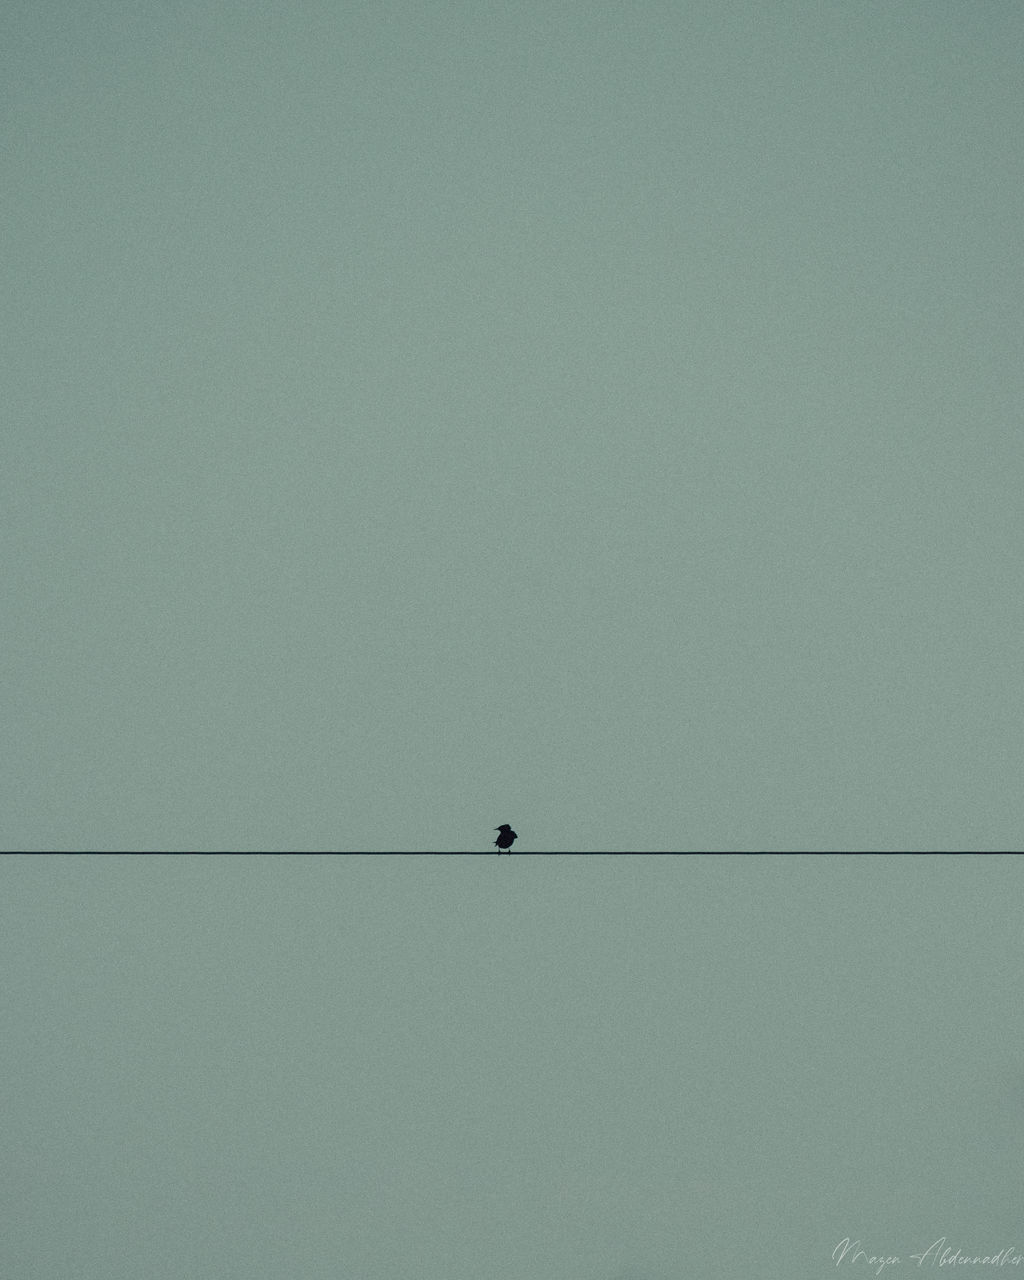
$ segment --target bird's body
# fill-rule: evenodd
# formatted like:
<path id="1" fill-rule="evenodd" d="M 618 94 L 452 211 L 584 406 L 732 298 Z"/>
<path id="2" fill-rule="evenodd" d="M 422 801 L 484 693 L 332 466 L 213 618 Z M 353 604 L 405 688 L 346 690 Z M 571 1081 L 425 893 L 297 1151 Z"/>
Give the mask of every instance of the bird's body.
<path id="1" fill-rule="evenodd" d="M 502 824 L 500 827 L 495 829 L 499 832 L 498 838 L 494 843 L 498 849 L 499 853 L 503 850 L 510 850 L 512 844 L 517 837 L 517 833 L 512 830 L 509 824 Z"/>

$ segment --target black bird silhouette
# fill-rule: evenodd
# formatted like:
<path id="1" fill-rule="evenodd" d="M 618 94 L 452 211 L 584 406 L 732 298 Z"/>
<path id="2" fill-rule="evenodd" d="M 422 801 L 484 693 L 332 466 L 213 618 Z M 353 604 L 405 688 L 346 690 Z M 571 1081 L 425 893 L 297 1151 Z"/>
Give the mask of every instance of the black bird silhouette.
<path id="1" fill-rule="evenodd" d="M 510 849 L 514 841 L 517 837 L 517 833 L 512 830 L 509 824 L 503 824 L 498 828 L 494 828 L 499 832 L 498 839 L 493 843 L 498 847 L 499 851 L 503 850 Z"/>

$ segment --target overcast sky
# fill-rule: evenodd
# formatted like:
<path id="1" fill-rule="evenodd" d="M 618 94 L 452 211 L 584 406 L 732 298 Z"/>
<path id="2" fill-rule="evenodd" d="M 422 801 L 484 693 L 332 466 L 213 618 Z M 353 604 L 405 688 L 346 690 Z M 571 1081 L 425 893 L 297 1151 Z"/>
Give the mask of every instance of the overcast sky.
<path id="1" fill-rule="evenodd" d="M 3 384 L 5 848 L 482 850 L 507 821 L 528 850 L 1016 848 L 1021 839 L 1024 487 L 1021 228 L 1024 224 L 1024 9 L 1018 0 L 589 0 L 137 0 L 9 0 L 0 19 L 4 237 L 0 314 Z"/>
<path id="2" fill-rule="evenodd" d="M 355 857 L 343 858 L 10 858 L 0 861 L 0 1079 L 3 1083 L 0 1274 L 18 1280 L 722 1280 L 763 1276 L 810 1280 L 873 1276 L 864 1263 L 833 1265 L 832 1250 L 847 1236 L 872 1253 L 903 1258 L 888 1280 L 922 1274 L 910 1259 L 940 1238 L 971 1255 L 1024 1246 L 1020 1198 L 1024 1118 L 1022 864 L 1014 858 Z M 970 1280 L 993 1274 L 989 1266 L 956 1271 Z"/>

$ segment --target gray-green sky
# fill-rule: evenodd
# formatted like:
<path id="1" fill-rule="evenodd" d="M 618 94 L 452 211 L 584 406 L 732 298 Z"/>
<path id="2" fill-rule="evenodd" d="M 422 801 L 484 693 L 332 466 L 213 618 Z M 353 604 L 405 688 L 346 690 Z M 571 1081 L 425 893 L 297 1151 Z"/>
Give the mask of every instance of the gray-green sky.
<path id="1" fill-rule="evenodd" d="M 6 554 L 4 845 L 37 848 L 484 850 L 499 822 L 512 823 L 524 849 L 1014 848 L 1021 840 L 1024 493 L 1021 228 L 1024 224 L 1024 10 L 1017 0 L 734 0 L 619 3 L 268 0 L 8 3 L 0 20 L 5 240 L 0 316 L 7 413 L 3 472 Z"/>
<path id="2" fill-rule="evenodd" d="M 1023 868 L 1015 858 L 566 857 L 0 858 L 1 1275 L 17 1280 L 729 1280 L 747 1277 L 848 1280 L 876 1275 L 862 1262 L 834 1266 L 831 1251 L 847 1236 L 872 1253 L 902 1256 L 885 1280 L 954 1272 L 910 1260 L 939 1238 L 971 1255 L 1022 1246 L 1020 1156 L 1024 1140 L 1023 934 L 1019 926 Z M 988 1266 L 955 1269 L 966 1280 L 993 1275 Z"/>

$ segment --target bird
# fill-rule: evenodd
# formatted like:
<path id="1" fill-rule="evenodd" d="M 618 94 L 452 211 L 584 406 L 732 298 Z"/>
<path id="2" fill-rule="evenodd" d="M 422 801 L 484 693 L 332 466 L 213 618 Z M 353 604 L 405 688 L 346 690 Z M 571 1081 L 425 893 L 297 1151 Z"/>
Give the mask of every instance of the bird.
<path id="1" fill-rule="evenodd" d="M 517 833 L 511 829 L 510 824 L 503 824 L 495 829 L 499 834 L 497 840 L 493 842 L 498 849 L 499 853 L 503 850 L 509 850 L 517 837 Z"/>

